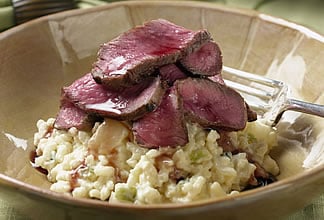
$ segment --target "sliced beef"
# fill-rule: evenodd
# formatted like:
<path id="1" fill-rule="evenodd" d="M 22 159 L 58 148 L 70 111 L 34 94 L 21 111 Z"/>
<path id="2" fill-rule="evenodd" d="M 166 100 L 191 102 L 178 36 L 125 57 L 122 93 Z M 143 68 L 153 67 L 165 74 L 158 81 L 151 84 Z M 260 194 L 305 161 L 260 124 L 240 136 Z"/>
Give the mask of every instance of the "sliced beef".
<path id="1" fill-rule="evenodd" d="M 246 103 L 245 103 L 246 105 L 248 122 L 256 121 L 257 119 L 257 113 L 251 109 L 249 105 Z"/>
<path id="2" fill-rule="evenodd" d="M 139 82 L 144 77 L 153 74 L 155 70 L 161 66 L 175 62 L 198 48 L 206 42 L 211 40 L 210 34 L 205 30 L 193 31 L 177 25 L 162 19 L 158 19 L 146 23 L 142 26 L 136 27 L 122 34 L 118 37 L 107 43 L 103 44 L 99 50 L 97 61 L 93 64 L 92 74 L 95 80 L 111 88 L 119 89 L 121 87 L 125 87 Z"/>
<path id="3" fill-rule="evenodd" d="M 219 47 L 215 42 L 211 41 L 202 45 L 199 49 L 180 60 L 180 63 L 189 71 L 194 74 L 200 75 L 211 76 L 216 75 L 221 73 L 222 67 L 222 58 L 221 51 Z"/>
<path id="4" fill-rule="evenodd" d="M 93 126 L 95 121 L 99 120 L 99 118 L 94 115 L 92 115 L 87 113 L 83 110 L 74 105 L 73 103 L 66 99 L 62 99 L 60 109 L 58 114 L 56 118 L 54 126 L 59 129 L 68 129 L 72 127 L 76 127 L 79 130 L 90 130 Z"/>
<path id="5" fill-rule="evenodd" d="M 184 110 L 189 120 L 196 122 L 203 126 L 203 127 L 215 129 L 224 129 L 230 131 L 244 129 L 247 121 L 247 112 L 245 102 L 239 93 L 224 85 L 212 81 L 208 79 L 194 78 L 189 78 L 175 82 L 183 102 Z"/>
<path id="6" fill-rule="evenodd" d="M 247 113 L 247 121 L 250 122 L 257 120 L 257 113 L 253 110 L 252 110 L 250 106 L 245 102 Z M 221 74 L 217 74 L 219 75 L 215 75 L 207 78 L 217 83 L 225 85 L 225 83 L 223 79 Z"/>
<path id="7" fill-rule="evenodd" d="M 187 75 L 182 71 L 174 64 L 167 64 L 169 65 L 165 65 L 159 68 L 159 74 L 161 78 L 161 80 L 166 81 L 169 86 L 172 86 L 175 81 L 181 79 L 187 78 Z"/>
<path id="8" fill-rule="evenodd" d="M 151 148 L 170 146 L 170 147 L 181 146 L 188 142 L 188 137 L 181 104 L 175 87 L 170 87 L 167 91 L 159 107 L 154 111 L 147 114 L 143 117 L 133 123 L 133 130 L 135 139 L 138 144 L 144 147 Z"/>
<path id="9" fill-rule="evenodd" d="M 214 75 L 207 78 L 211 80 L 214 82 L 219 83 L 225 85 L 225 83 L 223 79 L 221 74 L 216 74 L 218 75 Z"/>
<path id="10" fill-rule="evenodd" d="M 162 87 L 159 77 L 154 77 L 148 78 L 139 83 L 128 88 L 120 92 L 113 91 L 108 89 L 102 85 L 96 83 L 90 73 L 77 80 L 68 87 L 63 88 L 64 96 L 81 109 L 89 113 L 95 113 L 103 117 L 108 117 L 120 120 L 134 120 L 142 116 L 147 112 L 153 111 L 159 104 L 165 91 Z"/>
<path id="11" fill-rule="evenodd" d="M 220 136 L 220 138 L 216 140 L 218 145 L 223 148 L 223 152 L 233 152 L 237 150 L 235 146 L 233 144 L 231 140 L 231 136 L 230 138 L 229 133 L 228 131 L 219 130 L 218 132 Z"/>

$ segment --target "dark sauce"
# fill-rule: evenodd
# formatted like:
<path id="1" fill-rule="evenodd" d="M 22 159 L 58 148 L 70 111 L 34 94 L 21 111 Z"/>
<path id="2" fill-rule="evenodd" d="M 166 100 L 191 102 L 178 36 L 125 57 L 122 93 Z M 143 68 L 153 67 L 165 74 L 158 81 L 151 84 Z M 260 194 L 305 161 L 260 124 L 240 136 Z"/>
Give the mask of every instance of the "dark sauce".
<path id="1" fill-rule="evenodd" d="M 231 139 L 229 135 L 229 132 L 220 130 L 216 131 L 219 133 L 220 137 L 220 138 L 216 140 L 218 144 L 218 145 L 222 147 L 224 152 L 232 152 L 234 154 L 238 153 L 236 148 L 231 141 Z"/>
<path id="2" fill-rule="evenodd" d="M 41 173 L 45 175 L 48 175 L 48 171 L 45 169 L 41 167 L 35 165 L 35 159 L 37 156 L 36 150 L 32 150 L 30 153 L 30 160 L 31 164 L 33 167 L 34 168 Z"/>
<path id="3" fill-rule="evenodd" d="M 41 167 L 35 165 L 35 160 L 37 156 L 36 149 L 35 149 L 31 151 L 29 155 L 29 159 L 33 168 L 34 168 L 41 173 L 45 175 L 48 175 L 48 171 L 45 169 Z M 50 127 L 47 131 L 44 137 L 46 138 L 50 137 L 53 132 L 54 127 Z"/>
<path id="4" fill-rule="evenodd" d="M 110 152 L 109 151 L 108 162 L 108 166 L 114 167 L 115 169 L 115 174 L 114 172 L 115 178 L 116 183 L 125 183 L 127 179 L 123 178 L 121 174 L 121 170 L 118 166 L 115 161 L 117 161 L 117 158 L 118 152 L 116 148 L 112 148 Z"/>
<path id="5" fill-rule="evenodd" d="M 172 159 L 172 154 L 169 155 L 164 153 L 155 158 L 155 167 L 156 167 L 158 172 L 164 168 L 170 170 L 169 175 L 169 179 L 174 182 L 177 183 L 178 183 L 182 180 L 184 180 L 189 177 L 189 173 L 187 171 L 180 169 L 177 168 L 173 165 L 171 165 Z"/>
<path id="6" fill-rule="evenodd" d="M 71 172 L 70 177 L 70 191 L 72 192 L 75 188 L 79 186 L 78 181 L 79 176 L 80 178 L 80 173 L 79 171 L 86 168 L 85 162 L 82 162 L 78 167 Z"/>
<path id="7" fill-rule="evenodd" d="M 255 177 L 256 183 L 257 184 L 249 184 L 245 187 L 243 191 L 245 191 L 261 187 L 266 186 L 277 181 L 276 177 L 270 174 L 269 175 L 267 178 L 259 177 Z"/>

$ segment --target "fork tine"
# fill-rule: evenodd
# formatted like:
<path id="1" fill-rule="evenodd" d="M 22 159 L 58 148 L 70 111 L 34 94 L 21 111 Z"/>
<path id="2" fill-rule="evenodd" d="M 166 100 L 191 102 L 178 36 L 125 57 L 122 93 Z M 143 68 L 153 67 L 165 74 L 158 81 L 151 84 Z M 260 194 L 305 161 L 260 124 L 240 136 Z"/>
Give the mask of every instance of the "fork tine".
<path id="1" fill-rule="evenodd" d="M 225 83 L 230 87 L 240 92 L 249 93 L 247 94 L 253 95 L 260 98 L 269 99 L 273 94 L 262 90 L 253 88 L 248 86 L 243 85 L 239 83 L 234 82 L 229 80 L 224 79 Z"/>
<path id="2" fill-rule="evenodd" d="M 324 118 L 324 105 L 321 105 L 310 103 L 288 98 L 287 96 L 289 89 L 287 85 L 283 82 L 267 78 L 254 74 L 228 67 L 223 66 L 224 80 L 227 85 L 232 88 L 238 91 L 245 99 L 249 106 L 257 112 L 259 116 L 265 119 L 266 122 L 272 126 L 276 125 L 285 111 L 290 110 L 319 116 Z"/>
<path id="3" fill-rule="evenodd" d="M 265 115 L 269 115 L 268 112 L 271 112 L 273 108 L 278 109 L 274 106 L 278 103 L 276 100 L 281 97 L 282 94 L 286 94 L 284 93 L 286 87 L 284 83 L 279 81 L 270 79 L 265 77 L 239 70 L 225 66 L 223 66 L 223 75 L 225 83 L 230 87 L 236 90 L 243 96 L 245 100 L 254 111 L 256 111 L 259 116 L 264 117 Z M 268 118 L 271 124 L 273 122 L 273 118 Z"/>
<path id="4" fill-rule="evenodd" d="M 247 79 L 251 81 L 259 83 L 264 85 L 280 87 L 283 86 L 283 82 L 259 76 L 256 74 L 249 73 L 244 71 L 232 68 L 225 66 L 223 66 L 223 72 L 226 72 L 237 77 Z"/>

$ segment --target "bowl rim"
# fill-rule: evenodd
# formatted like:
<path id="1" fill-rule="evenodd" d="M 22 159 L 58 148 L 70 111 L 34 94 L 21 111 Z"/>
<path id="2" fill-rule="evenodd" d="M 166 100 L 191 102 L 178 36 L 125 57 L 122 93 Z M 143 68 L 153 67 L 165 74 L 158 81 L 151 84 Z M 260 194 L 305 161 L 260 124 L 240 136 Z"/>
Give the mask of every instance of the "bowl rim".
<path id="1" fill-rule="evenodd" d="M 227 203 L 239 202 L 243 200 L 255 199 L 265 194 L 270 194 L 277 190 L 281 190 L 296 184 L 303 186 L 318 180 L 321 176 L 321 172 L 324 172 L 324 163 L 322 165 L 309 169 L 302 173 L 297 174 L 266 186 L 242 192 L 236 195 L 227 196 L 219 198 L 215 198 L 185 203 L 172 203 L 160 204 L 138 205 L 123 203 L 111 203 L 104 201 L 82 198 L 75 198 L 71 196 L 41 188 L 31 184 L 26 183 L 4 174 L 0 172 L 0 185 L 20 191 L 21 193 L 49 199 L 58 202 L 71 205 L 76 205 L 84 207 L 107 208 L 142 210 L 152 209 L 159 210 L 185 208 L 192 208 L 200 206 L 217 205 L 223 206 Z M 255 11 L 250 9 L 234 8 L 209 2 L 185 1 L 144 1 L 138 0 L 136 1 L 125 1 L 115 2 L 90 8 L 69 10 L 41 17 L 19 25 L 0 33 L 0 41 L 24 29 L 54 20 L 60 20 L 69 17 L 77 16 L 82 14 L 103 11 L 123 6 L 132 5 L 173 6 L 173 7 L 180 6 L 192 8 L 196 7 L 217 10 L 224 12 L 252 17 L 284 27 L 298 31 L 306 36 L 324 44 L 324 36 L 306 27 L 290 21 Z M 303 179 L 305 181 L 297 181 Z"/>

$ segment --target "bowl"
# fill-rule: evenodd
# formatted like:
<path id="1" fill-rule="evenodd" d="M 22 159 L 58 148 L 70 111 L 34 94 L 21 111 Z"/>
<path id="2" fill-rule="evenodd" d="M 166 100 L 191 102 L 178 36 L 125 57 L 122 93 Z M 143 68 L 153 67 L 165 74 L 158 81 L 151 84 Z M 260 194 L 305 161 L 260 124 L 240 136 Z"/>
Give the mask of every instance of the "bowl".
<path id="1" fill-rule="evenodd" d="M 324 77 L 324 37 L 306 28 L 290 22 L 253 11 L 233 9 L 207 3 L 175 1 L 135 1 L 133 2 L 121 2 L 88 9 L 68 11 L 40 18 L 14 28 L 0 34 L 0 75 L 1 79 L 0 94 L 1 105 L 0 110 L 0 197 L 22 215 L 31 219 L 85 219 L 89 218 L 104 219 L 195 219 L 203 217 L 207 219 L 275 219 L 289 214 L 304 207 L 324 191 L 324 167 L 323 162 L 324 134 L 324 119 L 293 113 L 287 113 L 277 128 L 279 135 L 279 145 L 272 153 L 282 170 L 278 181 L 264 187 L 243 192 L 238 195 L 184 204 L 143 205 L 113 204 L 97 200 L 77 199 L 67 195 L 49 191 L 49 183 L 44 175 L 34 169 L 30 162 L 30 153 L 33 149 L 33 135 L 36 131 L 36 123 L 38 119 L 44 119 L 55 116 L 58 112 L 61 87 L 68 84 L 90 70 L 100 44 L 145 21 L 157 18 L 164 18 L 179 25 L 194 29 L 207 28 L 222 49 L 225 65 L 281 80 L 290 85 L 292 96 L 311 102 L 324 103 L 323 85 Z"/>

